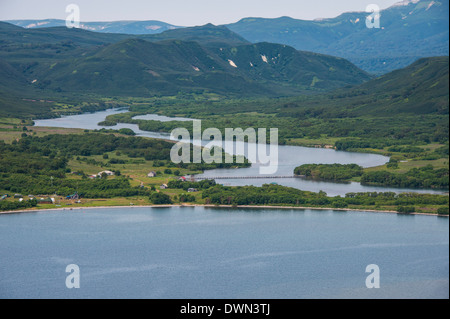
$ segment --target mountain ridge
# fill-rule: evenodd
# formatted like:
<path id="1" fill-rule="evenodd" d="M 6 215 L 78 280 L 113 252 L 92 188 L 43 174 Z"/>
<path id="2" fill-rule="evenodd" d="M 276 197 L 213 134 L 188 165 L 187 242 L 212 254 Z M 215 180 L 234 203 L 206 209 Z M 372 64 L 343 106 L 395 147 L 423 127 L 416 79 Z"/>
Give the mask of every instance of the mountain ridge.
<path id="1" fill-rule="evenodd" d="M 113 95 L 175 95 L 181 92 L 210 92 L 223 95 L 244 96 L 286 96 L 303 93 L 309 93 L 333 89 L 341 86 L 357 84 L 369 79 L 369 75 L 344 59 L 325 55 L 299 51 L 286 45 L 269 43 L 252 44 L 225 27 L 209 24 L 202 26 L 171 30 L 155 35 L 145 35 L 141 36 L 104 33 L 61 27 L 26 29 L 0 22 L 0 34 L 3 40 L 0 44 L 0 57 L 23 74 L 37 89 L 56 93 L 77 91 Z"/>
<path id="2" fill-rule="evenodd" d="M 86 30 L 105 33 L 114 33 L 137 34 L 156 34 L 164 31 L 183 27 L 173 25 L 159 20 L 146 20 L 142 21 L 126 20 L 120 20 L 118 21 L 98 21 L 80 22 L 80 28 Z M 66 21 L 62 19 L 22 19 L 18 20 L 4 20 L 4 22 L 10 23 L 27 29 L 53 27 L 66 27 Z"/>
<path id="3" fill-rule="evenodd" d="M 152 42 L 141 39 L 127 39 L 102 48 L 94 54 L 86 57 L 62 61 L 56 64 L 44 63 L 30 71 L 37 79 L 37 84 L 43 88 L 61 91 L 74 91 L 122 95 L 126 94 L 142 96 L 160 94 L 176 95 L 180 91 L 195 91 L 248 96 L 263 95 L 276 96 L 297 94 L 306 90 L 324 90 L 350 84 L 361 83 L 371 77 L 343 59 L 297 51 L 284 45 L 264 43 L 238 46 L 230 48 L 207 48 L 194 41 L 168 40 Z M 242 67 L 245 59 L 247 67 Z M 280 63 L 273 60 L 277 57 Z"/>
<path id="4" fill-rule="evenodd" d="M 339 56 L 347 59 L 366 71 L 379 74 L 386 73 L 395 69 L 405 67 L 421 57 L 448 55 L 449 34 L 448 29 L 448 1 L 434 1 L 422 0 L 389 7 L 381 11 L 380 23 L 381 29 L 368 29 L 365 24 L 365 19 L 369 14 L 365 12 L 346 12 L 336 17 L 317 20 L 299 20 L 287 17 L 282 17 L 273 19 L 265 18 L 244 18 L 237 22 L 225 26 L 252 42 L 266 41 L 287 44 L 297 49 Z"/>
<path id="5" fill-rule="evenodd" d="M 401 1 L 381 11 L 380 29 L 368 29 L 365 24 L 365 20 L 369 13 L 365 12 L 344 12 L 336 17 L 310 20 L 295 19 L 287 16 L 272 18 L 246 17 L 234 23 L 225 24 L 218 27 L 225 27 L 239 36 L 234 38 L 231 42 L 221 42 L 213 38 L 206 41 L 203 33 L 204 44 L 217 47 L 241 44 L 246 41 L 253 43 L 267 42 L 285 44 L 302 51 L 308 51 L 342 57 L 348 60 L 369 73 L 381 74 L 404 67 L 423 57 L 449 55 L 449 42 L 448 1 L 414 0 L 416 1 Z M 198 27 L 182 27 L 172 26 L 165 28 L 150 29 L 143 34 L 138 34 L 128 31 L 132 35 L 154 41 L 184 37 L 184 30 L 198 30 L 205 25 Z M 41 20 L 30 24 L 41 24 L 38 28 L 26 30 L 36 30 L 46 25 L 47 20 Z M 9 20 L 16 24 L 25 25 L 31 21 L 25 20 Z M 107 23 L 121 25 L 127 21 L 106 22 Z M 126 33 L 125 28 L 108 29 Z M 136 24 L 145 24 L 147 21 L 131 21 Z M 199 40 L 203 37 L 193 37 L 184 40 Z M 127 36 L 121 35 L 116 42 L 124 39 Z M 63 25 L 64 20 L 58 20 L 59 25 Z M 104 29 L 95 32 L 105 34 Z M 98 42 L 106 42 L 101 37 Z"/>

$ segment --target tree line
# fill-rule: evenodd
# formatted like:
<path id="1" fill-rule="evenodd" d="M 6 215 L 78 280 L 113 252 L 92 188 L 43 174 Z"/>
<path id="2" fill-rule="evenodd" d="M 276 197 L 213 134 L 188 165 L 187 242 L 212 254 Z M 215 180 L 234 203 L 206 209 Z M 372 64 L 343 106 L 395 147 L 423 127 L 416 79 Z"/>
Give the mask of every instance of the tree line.
<path id="1" fill-rule="evenodd" d="M 363 168 L 356 164 L 338 164 L 305 164 L 295 168 L 294 171 L 294 175 L 301 175 L 312 178 L 317 179 L 329 180 L 336 181 L 345 181 L 349 180 L 353 177 L 357 176 L 361 176 L 363 173 Z"/>
<path id="2" fill-rule="evenodd" d="M 356 207 L 384 206 L 407 207 L 411 207 L 415 205 L 437 205 L 441 206 L 441 212 L 445 212 L 446 206 L 448 211 L 449 200 L 448 196 L 431 194 L 405 193 L 397 194 L 393 192 L 371 192 L 347 193 L 344 198 L 340 196 L 330 197 L 324 192 L 315 193 L 279 185 L 266 184 L 261 187 L 249 186 L 242 186 L 232 187 L 217 185 L 203 191 L 202 196 L 207 204 L 232 205 L 283 205 L 319 207 L 346 208 L 350 206 Z"/>
<path id="3" fill-rule="evenodd" d="M 360 177 L 361 184 L 366 185 L 385 186 L 405 188 L 424 188 L 449 189 L 449 168 L 443 168 L 435 169 L 431 164 L 420 168 L 413 168 L 404 173 L 393 172 L 384 170 L 364 172 L 363 168 L 356 164 L 304 164 L 294 169 L 294 174 L 317 179 L 336 181 L 348 181 L 355 177 Z M 388 167 L 396 167 L 396 160 L 388 162 Z"/>

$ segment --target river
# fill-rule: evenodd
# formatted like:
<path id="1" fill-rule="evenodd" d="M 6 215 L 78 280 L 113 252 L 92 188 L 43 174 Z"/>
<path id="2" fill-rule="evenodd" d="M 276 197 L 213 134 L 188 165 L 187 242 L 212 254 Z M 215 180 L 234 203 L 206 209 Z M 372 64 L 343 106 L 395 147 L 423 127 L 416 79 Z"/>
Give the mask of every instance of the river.
<path id="1" fill-rule="evenodd" d="M 381 155 L 362 153 L 338 151 L 332 149 L 312 148 L 294 146 L 280 145 L 278 149 L 279 154 L 278 172 L 274 175 L 293 175 L 294 168 L 300 165 L 310 163 L 335 163 L 346 164 L 355 163 L 363 167 L 371 167 L 381 165 L 387 162 L 389 158 Z M 259 186 L 268 183 L 274 183 L 303 190 L 316 192 L 323 191 L 330 196 L 344 195 L 350 192 L 409 192 L 442 194 L 447 191 L 424 189 L 413 189 L 386 187 L 366 186 L 356 182 L 346 183 L 337 183 L 297 178 L 260 178 L 258 179 L 215 179 L 219 183 L 232 186 L 252 185 Z M 97 124 L 102 121 L 109 115 L 126 112 L 128 111 L 124 109 L 110 109 L 99 112 L 68 116 L 59 118 L 34 121 L 36 126 L 41 126 L 88 129 L 89 130 L 105 128 Z M 198 176 L 205 177 L 225 176 L 229 177 L 238 176 L 259 176 L 259 164 L 255 163 L 250 168 L 232 169 L 221 169 L 209 170 Z M 120 123 L 112 129 L 130 128 L 139 136 L 166 139 L 171 138 L 169 133 L 150 132 L 139 130 L 137 125 Z M 177 120 L 188 121 L 192 119 L 184 118 L 173 118 L 151 114 L 139 117 L 148 120 L 158 120 L 162 121 Z M 244 143 L 244 150 L 248 149 L 247 143 Z M 200 141 L 204 146 L 206 141 Z M 242 154 L 234 152 L 239 155 L 246 155 Z"/>

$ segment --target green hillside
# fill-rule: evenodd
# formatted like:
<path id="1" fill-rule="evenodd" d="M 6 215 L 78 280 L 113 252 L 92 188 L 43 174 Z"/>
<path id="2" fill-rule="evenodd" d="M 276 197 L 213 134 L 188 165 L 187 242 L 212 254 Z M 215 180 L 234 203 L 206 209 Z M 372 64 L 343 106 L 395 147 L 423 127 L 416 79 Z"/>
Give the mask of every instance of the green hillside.
<path id="1" fill-rule="evenodd" d="M 355 87 L 339 89 L 327 95 L 316 96 L 312 99 L 285 105 L 282 113 L 286 116 L 302 117 L 305 113 L 314 109 L 319 110 L 323 117 L 331 117 L 384 116 L 388 115 L 392 116 L 402 114 L 448 114 L 449 110 L 449 57 L 422 58 L 405 68 L 394 71 Z"/>
<path id="2" fill-rule="evenodd" d="M 370 102 L 366 105 L 354 110 L 361 114 L 365 114 L 369 113 L 374 115 L 385 112 L 424 114 L 431 113 L 448 114 L 449 102 L 449 56 L 444 57 L 426 58 L 420 59 L 406 68 L 394 71 L 364 84 L 360 85 L 358 89 L 368 93 L 372 98 L 376 98 L 377 102 Z M 383 100 L 382 104 L 379 100 Z"/>
<path id="3" fill-rule="evenodd" d="M 253 80 L 278 81 L 285 84 L 300 85 L 306 88 L 311 89 L 315 88 L 327 90 L 351 84 L 357 84 L 370 79 L 369 75 L 362 71 L 347 60 L 330 56 L 303 51 L 298 51 L 293 48 L 288 46 L 269 43 L 256 43 L 258 44 L 241 46 L 217 50 L 218 54 L 223 60 L 232 61 L 236 66 L 236 70 L 247 73 Z"/>
<path id="4" fill-rule="evenodd" d="M 28 114 L 32 117 L 40 116 L 44 114 L 48 115 L 51 107 L 49 103 L 45 102 L 37 102 L 29 101 L 29 97 L 36 97 L 37 93 L 23 75 L 6 62 L 0 59 L 0 112 L 1 116 L 14 117 L 23 114 Z"/>
<path id="5" fill-rule="evenodd" d="M 370 78 L 367 74 L 344 59 L 306 52 L 300 52 L 288 46 L 268 43 L 248 44 L 246 40 L 224 27 L 219 27 L 209 24 L 204 26 L 171 30 L 155 35 L 134 36 L 120 41 L 125 35 L 98 33 L 77 29 L 68 29 L 61 27 L 33 29 L 24 29 L 4 23 L 0 23 L 0 33 L 5 35 L 3 45 L 0 45 L 0 58 L 6 61 L 25 78 L 29 86 L 33 82 L 32 87 L 47 96 L 60 93 L 66 95 L 84 93 L 112 96 L 135 96 L 146 97 L 168 95 L 176 95 L 180 93 L 215 93 L 226 96 L 241 97 L 264 96 L 287 96 L 307 92 L 313 92 L 332 89 L 346 85 L 362 83 Z M 12 82 L 12 90 L 21 91 L 23 86 Z"/>
<path id="6" fill-rule="evenodd" d="M 297 51 L 286 46 L 266 43 L 214 50 L 204 48 L 196 42 L 189 42 L 176 40 L 153 43 L 143 40 L 131 39 L 106 47 L 90 57 L 61 62 L 51 68 L 46 65 L 36 66 L 34 73 L 47 81 L 46 89 L 69 91 L 88 91 L 101 94 L 146 96 L 151 95 L 173 95 L 180 91 L 211 92 L 228 95 L 250 96 L 267 95 L 275 96 L 297 94 L 305 90 L 330 89 L 349 84 L 360 83 L 370 78 L 369 76 L 345 60 L 332 57 Z"/>
<path id="7" fill-rule="evenodd" d="M 212 47 L 226 47 L 246 44 L 250 43 L 225 27 L 215 26 L 211 24 L 203 26 L 170 30 L 157 34 L 134 35 L 113 33 L 106 33 L 92 32 L 87 30 L 74 28 L 70 29 L 63 27 L 55 27 L 28 29 L 20 27 L 4 22 L 0 22 L 0 57 L 18 65 L 26 63 L 28 58 L 34 61 L 44 61 L 48 59 L 58 60 L 76 57 L 92 55 L 105 46 L 129 39 L 142 39 L 153 42 L 158 42 L 166 40 L 174 40 L 193 41 L 197 42 L 203 46 Z"/>
<path id="8" fill-rule="evenodd" d="M 19 71 L 25 73 L 31 68 L 42 62 L 49 62 L 53 63 L 59 60 L 69 59 L 81 56 L 88 56 L 93 54 L 103 46 L 123 40 L 129 37 L 129 35 L 115 34 L 106 34 L 77 29 L 69 29 L 65 27 L 56 27 L 33 29 L 27 29 L 3 22 L 0 22 L 0 58 L 6 61 Z"/>
<path id="9" fill-rule="evenodd" d="M 0 91 L 4 91 L 8 90 L 12 93 L 23 92 L 23 88 L 27 87 L 28 83 L 24 75 L 14 68 L 4 60 L 0 59 Z"/>
<path id="10" fill-rule="evenodd" d="M 106 47 L 90 57 L 64 61 L 51 68 L 45 63 L 34 68 L 34 73 L 39 75 L 45 82 L 43 88 L 47 90 L 67 92 L 93 93 L 111 96 L 146 96 L 175 95 L 181 91 L 193 91 L 200 93 L 210 90 L 222 94 L 232 93 L 239 94 L 243 88 L 247 88 L 250 94 L 264 94 L 264 88 L 256 84 L 249 83 L 243 78 L 227 69 L 225 64 L 210 56 L 208 52 L 196 42 L 170 41 L 155 43 L 137 39 L 130 39 Z"/>

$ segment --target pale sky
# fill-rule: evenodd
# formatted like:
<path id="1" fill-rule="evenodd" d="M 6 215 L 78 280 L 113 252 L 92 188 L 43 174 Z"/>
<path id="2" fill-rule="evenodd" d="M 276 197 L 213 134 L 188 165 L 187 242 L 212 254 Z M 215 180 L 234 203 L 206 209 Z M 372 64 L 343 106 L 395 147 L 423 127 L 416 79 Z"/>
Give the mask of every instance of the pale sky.
<path id="1" fill-rule="evenodd" d="M 255 17 L 274 18 L 282 16 L 288 16 L 298 19 L 310 20 L 318 18 L 328 18 L 335 17 L 344 12 L 353 11 L 364 11 L 368 4 L 376 4 L 383 10 L 400 0 L 219 0 L 88 0 L 0 0 L 0 20 L 27 19 L 45 19 L 49 18 L 64 19 L 69 15 L 65 12 L 66 5 L 74 3 L 80 7 L 80 20 L 85 22 L 96 21 L 141 20 L 158 20 L 180 26 L 191 26 L 212 23 L 217 25 L 236 22 L 245 17 Z"/>

